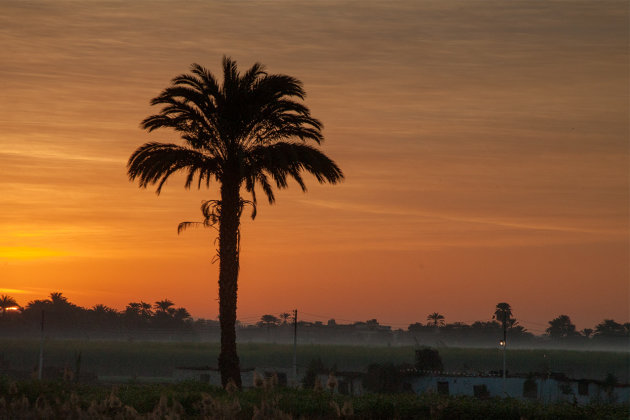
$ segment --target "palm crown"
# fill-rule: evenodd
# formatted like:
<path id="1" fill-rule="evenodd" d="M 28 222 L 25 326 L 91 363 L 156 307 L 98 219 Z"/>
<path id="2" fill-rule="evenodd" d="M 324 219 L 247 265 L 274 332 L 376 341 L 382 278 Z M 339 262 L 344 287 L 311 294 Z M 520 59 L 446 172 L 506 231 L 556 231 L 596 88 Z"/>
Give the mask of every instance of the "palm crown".
<path id="1" fill-rule="evenodd" d="M 138 179 L 141 187 L 156 183 L 158 195 L 170 175 L 181 170 L 187 172 L 185 185 L 188 189 L 196 179 L 198 188 L 204 183 L 208 185 L 212 180 L 244 187 L 253 195 L 253 202 L 256 202 L 255 186 L 260 186 L 271 204 L 275 201 L 272 182 L 279 188 L 287 188 L 287 179 L 292 178 L 306 191 L 300 171 L 312 173 L 319 182 L 338 183 L 344 176 L 333 160 L 305 142 L 312 141 L 318 144 L 324 139 L 321 133 L 322 124 L 310 115 L 308 108 L 293 99 L 304 99 L 305 94 L 300 81 L 290 76 L 266 74 L 262 65 L 256 63 L 243 75 L 239 74 L 235 61 L 224 57 L 223 62 L 224 81 L 221 86 L 209 71 L 196 63 L 191 66 L 191 74 L 182 74 L 172 79 L 172 85 L 163 90 L 161 94 L 152 100 L 152 105 L 163 105 L 161 112 L 145 119 L 141 125 L 149 131 L 167 127 L 179 132 L 186 145 L 149 142 L 137 149 L 128 160 L 128 175 L 133 180 Z"/>

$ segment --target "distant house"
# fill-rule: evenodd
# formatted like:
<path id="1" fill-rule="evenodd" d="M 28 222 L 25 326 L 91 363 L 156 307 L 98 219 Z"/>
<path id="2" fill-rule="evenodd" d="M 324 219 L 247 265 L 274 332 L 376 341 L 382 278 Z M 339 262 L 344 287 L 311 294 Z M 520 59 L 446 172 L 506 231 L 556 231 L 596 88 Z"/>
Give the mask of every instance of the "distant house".
<path id="1" fill-rule="evenodd" d="M 444 395 L 460 395 L 475 396 L 480 398 L 495 397 L 509 397 L 521 399 L 535 399 L 545 402 L 565 401 L 583 404 L 595 401 L 608 402 L 630 402 L 630 385 L 626 384 L 609 385 L 601 381 L 585 379 L 570 379 L 563 375 L 510 375 L 505 380 L 505 389 L 503 383 L 503 378 L 498 375 L 473 375 L 438 373 L 434 374 L 412 376 L 408 378 L 412 390 L 416 393 L 433 392 Z"/>

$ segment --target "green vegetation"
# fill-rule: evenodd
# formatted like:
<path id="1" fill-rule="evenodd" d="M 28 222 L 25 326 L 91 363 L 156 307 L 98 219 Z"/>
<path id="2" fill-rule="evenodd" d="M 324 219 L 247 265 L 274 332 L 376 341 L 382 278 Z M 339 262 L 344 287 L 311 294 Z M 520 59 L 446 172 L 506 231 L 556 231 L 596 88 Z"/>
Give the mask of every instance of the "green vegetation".
<path id="1" fill-rule="evenodd" d="M 513 419 L 603 419 L 626 418 L 629 408 L 627 404 L 591 404 L 584 406 L 575 406 L 563 403 L 551 404 L 510 399 L 478 399 L 470 397 L 443 397 L 433 394 L 417 396 L 409 394 L 389 395 L 367 395 L 359 397 L 332 395 L 325 391 L 299 390 L 274 387 L 270 381 L 259 388 L 241 392 L 232 387 L 229 391 L 197 383 L 183 383 L 175 385 L 152 385 L 128 384 L 114 387 L 103 385 L 73 385 L 68 383 L 31 381 L 15 382 L 0 379 L 0 418 L 79 418 L 83 415 L 89 418 L 113 418 L 130 419 L 153 418 L 180 418 L 187 419 L 206 418 L 265 419 L 312 418 L 324 419 L 333 418 L 378 419 L 387 418 L 410 419 L 469 419 L 490 418 Z"/>
<path id="2" fill-rule="evenodd" d="M 170 377 L 173 368 L 180 366 L 215 366 L 219 350 L 219 343 L 136 342 L 112 341 L 48 340 L 45 345 L 45 365 L 74 368 L 77 354 L 81 352 L 81 372 L 95 372 L 98 376 L 154 377 Z M 515 373 L 542 372 L 548 371 L 563 372 L 574 378 L 604 379 L 608 373 L 614 374 L 621 383 L 628 383 L 630 354 L 626 352 L 609 352 L 550 350 L 523 350 L 513 349 L 507 353 L 508 370 Z M 326 367 L 336 365 L 339 370 L 364 370 L 372 363 L 415 364 L 415 347 L 369 347 L 330 345 L 309 345 L 299 344 L 298 349 L 298 363 L 302 372 L 310 361 L 319 358 Z M 501 354 L 499 349 L 475 348 L 440 348 L 439 353 L 446 371 L 463 371 L 474 372 L 496 370 L 501 367 Z M 241 343 L 238 348 L 243 367 L 291 367 L 293 346 L 279 344 Z M 11 369 L 33 371 L 38 360 L 39 340 L 0 339 L 0 361 L 3 357 Z"/>

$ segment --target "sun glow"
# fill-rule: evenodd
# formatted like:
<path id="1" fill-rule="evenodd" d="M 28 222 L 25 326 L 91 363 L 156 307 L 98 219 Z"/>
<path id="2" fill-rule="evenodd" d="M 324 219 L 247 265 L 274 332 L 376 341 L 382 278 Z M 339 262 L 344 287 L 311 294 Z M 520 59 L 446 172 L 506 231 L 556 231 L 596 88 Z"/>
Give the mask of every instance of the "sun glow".
<path id="1" fill-rule="evenodd" d="M 68 256 L 69 253 L 61 250 L 37 247 L 11 246 L 6 247 L 0 247 L 0 259 L 11 260 L 30 260 L 57 257 Z"/>

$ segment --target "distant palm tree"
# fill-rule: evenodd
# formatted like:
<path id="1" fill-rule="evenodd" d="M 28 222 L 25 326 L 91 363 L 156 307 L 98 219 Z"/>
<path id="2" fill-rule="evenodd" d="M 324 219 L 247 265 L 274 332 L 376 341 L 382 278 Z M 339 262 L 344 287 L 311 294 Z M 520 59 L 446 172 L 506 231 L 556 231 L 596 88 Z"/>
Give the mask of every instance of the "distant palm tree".
<path id="1" fill-rule="evenodd" d="M 494 314 L 494 318 L 498 321 L 503 325 L 507 327 L 510 327 L 516 324 L 516 321 L 512 317 L 512 312 L 511 307 L 509 303 L 501 302 L 496 305 Z"/>
<path id="2" fill-rule="evenodd" d="M 138 317 L 140 316 L 141 306 L 139 302 L 130 302 L 125 309 L 125 313 L 127 316 Z"/>
<path id="3" fill-rule="evenodd" d="M 70 301 L 69 303 L 67 297 L 63 296 L 63 292 L 53 292 L 51 293 L 50 294 L 50 301 L 51 301 L 53 305 L 63 306 L 68 305 L 70 305 Z"/>
<path id="4" fill-rule="evenodd" d="M 168 313 L 170 308 L 175 305 L 174 304 L 174 303 L 168 299 L 163 299 L 163 300 L 155 302 L 154 307 L 157 312 Z"/>
<path id="5" fill-rule="evenodd" d="M 579 335 L 574 324 L 571 321 L 570 317 L 567 315 L 561 315 L 548 322 L 550 326 L 546 330 L 546 332 L 550 337 L 558 339 L 566 338 L 574 336 Z"/>
<path id="6" fill-rule="evenodd" d="M 172 316 L 173 316 L 175 320 L 182 321 L 191 318 L 190 314 L 185 308 L 181 307 L 174 310 Z"/>
<path id="7" fill-rule="evenodd" d="M 494 318 L 501 323 L 503 331 L 503 339 L 502 341 L 503 345 L 507 345 L 507 329 L 512 327 L 516 325 L 516 320 L 512 318 L 512 312 L 510 304 L 505 302 L 501 302 L 496 305 L 494 314 L 493 318 Z"/>
<path id="8" fill-rule="evenodd" d="M 286 312 L 284 312 L 280 314 L 280 318 L 283 320 L 283 324 L 285 324 L 285 326 L 288 322 L 288 320 L 290 317 L 292 315 Z"/>
<path id="9" fill-rule="evenodd" d="M 14 298 L 7 295 L 1 295 L 0 298 L 0 307 L 2 310 L 2 316 L 4 317 L 8 308 L 17 307 L 18 305 L 17 301 Z"/>
<path id="10" fill-rule="evenodd" d="M 432 313 L 427 316 L 427 321 L 429 321 L 433 322 L 433 326 L 436 327 L 443 326 L 445 323 L 445 317 L 442 315 L 436 312 Z"/>
<path id="11" fill-rule="evenodd" d="M 309 172 L 321 183 L 328 182 L 334 184 L 343 180 L 343 173 L 334 162 L 316 148 L 306 144 L 307 140 L 319 144 L 323 139 L 321 123 L 310 115 L 309 109 L 297 100 L 304 100 L 305 92 L 300 81 L 290 76 L 266 73 L 262 64 L 255 64 L 243 74 L 239 73 L 235 60 L 223 57 L 223 84 L 219 83 L 211 72 L 196 63 L 191 66 L 191 74 L 183 74 L 174 78 L 171 85 L 152 101 L 152 105 L 164 105 L 160 113 L 147 118 L 141 123 L 149 132 L 161 128 L 170 128 L 179 133 L 185 142 L 185 146 L 152 142 L 144 144 L 133 153 L 128 162 L 128 175 L 131 180 L 138 180 L 141 187 L 157 184 L 158 195 L 170 175 L 179 171 L 186 172 L 185 188 L 189 188 L 195 180 L 198 187 L 216 180 L 220 187 L 220 199 L 205 201 L 202 206 L 205 225 L 218 224 L 219 290 L 219 314 L 221 329 L 221 347 L 219 365 L 223 386 L 231 379 L 240 387 L 241 379 L 235 332 L 240 233 L 240 217 L 245 204 L 253 205 L 252 218 L 256 213 L 255 185 L 260 185 L 270 204 L 275 201 L 272 183 L 281 189 L 288 186 L 288 179 L 293 178 L 305 192 L 302 172 Z M 242 199 L 240 193 L 241 187 L 252 194 L 251 202 Z M 184 229 L 191 223 L 182 223 L 177 231 Z"/>
<path id="12" fill-rule="evenodd" d="M 139 309 L 139 313 L 141 317 L 147 320 L 151 318 L 153 314 L 152 307 L 152 305 L 141 300 Z"/>
<path id="13" fill-rule="evenodd" d="M 261 317 L 261 322 L 260 320 L 261 325 L 266 326 L 268 328 L 273 325 L 273 326 L 278 325 L 279 321 L 279 319 L 273 315 L 267 314 L 262 316 Z"/>
<path id="14" fill-rule="evenodd" d="M 92 312 L 99 315 L 115 314 L 119 313 L 116 310 L 103 304 L 95 304 L 91 309 Z"/>

